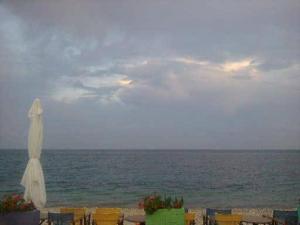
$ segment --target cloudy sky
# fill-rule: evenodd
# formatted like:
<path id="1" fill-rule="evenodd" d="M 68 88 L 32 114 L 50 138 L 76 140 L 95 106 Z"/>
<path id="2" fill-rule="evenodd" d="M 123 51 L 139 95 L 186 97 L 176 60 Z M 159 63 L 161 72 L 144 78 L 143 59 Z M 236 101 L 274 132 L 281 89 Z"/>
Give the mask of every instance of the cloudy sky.
<path id="1" fill-rule="evenodd" d="M 134 0 L 116 1 L 86 0 L 37 1 L 5 0 L 0 3 L 0 148 L 26 148 L 28 125 L 27 113 L 34 98 L 40 97 L 44 108 L 45 137 L 44 148 L 69 149 L 73 148 L 112 149 L 141 148 L 154 149 L 158 148 L 213 149 L 300 149 L 300 1 L 256 0 L 245 1 L 229 0 L 224 1 L 210 0 L 180 1 L 174 0 L 144 1 Z"/>

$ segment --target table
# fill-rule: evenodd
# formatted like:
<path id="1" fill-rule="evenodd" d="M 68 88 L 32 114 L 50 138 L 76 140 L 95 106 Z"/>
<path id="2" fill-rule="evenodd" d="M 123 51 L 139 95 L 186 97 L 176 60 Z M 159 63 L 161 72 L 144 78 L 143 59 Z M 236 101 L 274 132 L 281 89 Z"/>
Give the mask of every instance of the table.
<path id="1" fill-rule="evenodd" d="M 135 223 L 139 223 L 141 225 L 145 225 L 145 215 L 131 215 L 133 216 L 129 216 L 125 217 L 125 220 L 129 222 Z"/>
<path id="2" fill-rule="evenodd" d="M 254 225 L 263 224 L 270 224 L 272 223 L 272 219 L 260 216 L 250 215 L 243 215 L 242 217 L 242 221 L 240 222 L 249 223 L 250 223 Z"/>

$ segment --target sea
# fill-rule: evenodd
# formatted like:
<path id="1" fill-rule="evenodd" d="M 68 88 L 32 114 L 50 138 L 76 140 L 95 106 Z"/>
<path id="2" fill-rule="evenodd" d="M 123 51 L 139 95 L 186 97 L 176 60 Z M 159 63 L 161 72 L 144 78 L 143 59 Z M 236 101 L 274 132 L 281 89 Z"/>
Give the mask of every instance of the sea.
<path id="1" fill-rule="evenodd" d="M 44 173 L 47 193 L 47 207 L 63 206 L 112 207 L 138 207 L 138 202 L 148 195 L 154 193 L 164 196 L 183 197 L 186 207 L 195 207 L 270 208 L 293 208 L 299 206 L 300 192 L 300 151 L 294 150 L 84 150 L 53 150 L 49 149 L 42 152 L 41 161 Z M 0 197 L 10 193 L 23 193 L 24 189 L 20 184 L 21 179 L 28 160 L 27 150 L 2 150 L 0 152 Z"/>

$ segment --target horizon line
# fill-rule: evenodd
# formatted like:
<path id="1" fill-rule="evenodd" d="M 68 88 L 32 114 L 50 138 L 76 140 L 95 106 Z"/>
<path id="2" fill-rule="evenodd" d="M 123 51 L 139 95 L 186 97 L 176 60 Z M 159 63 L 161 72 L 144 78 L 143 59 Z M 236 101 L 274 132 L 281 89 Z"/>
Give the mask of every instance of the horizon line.
<path id="1" fill-rule="evenodd" d="M 204 148 L 43 148 L 44 151 L 61 150 L 73 150 L 78 151 L 82 150 L 101 151 L 111 151 L 130 150 L 140 150 L 161 151 L 183 151 L 181 150 L 190 151 L 300 151 L 300 148 L 289 148 L 285 149 L 275 148 L 268 148 L 264 149 L 262 148 L 258 149 L 250 148 L 242 148 L 244 149 L 232 148 Z M 0 148 L 0 150 L 26 150 L 29 148 Z"/>

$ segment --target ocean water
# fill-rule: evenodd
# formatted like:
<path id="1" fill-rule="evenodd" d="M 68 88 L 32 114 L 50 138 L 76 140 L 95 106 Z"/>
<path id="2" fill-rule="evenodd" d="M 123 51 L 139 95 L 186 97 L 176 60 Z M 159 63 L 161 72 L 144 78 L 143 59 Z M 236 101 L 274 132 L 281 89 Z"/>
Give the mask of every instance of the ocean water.
<path id="1" fill-rule="evenodd" d="M 245 151 L 173 150 L 86 150 L 44 150 L 41 159 L 44 171 L 47 191 L 48 207 L 65 205 L 84 206 L 103 206 L 136 207 L 139 200 L 148 194 L 155 192 L 172 196 L 183 196 L 187 207 L 262 207 L 283 208 L 296 207 L 300 198 L 300 151 Z M 0 197 L 8 193 L 20 193 L 24 190 L 19 184 L 28 159 L 27 150 L 0 150 Z"/>

